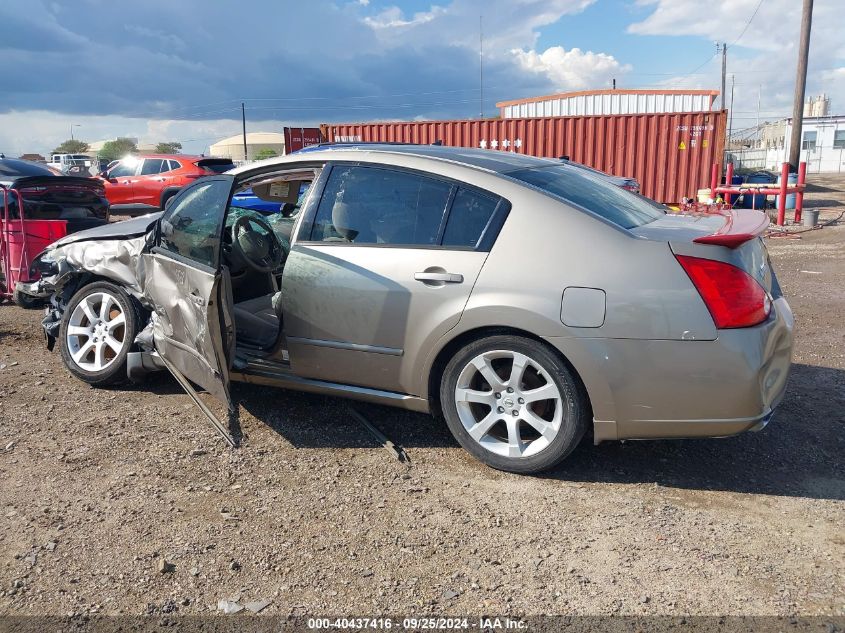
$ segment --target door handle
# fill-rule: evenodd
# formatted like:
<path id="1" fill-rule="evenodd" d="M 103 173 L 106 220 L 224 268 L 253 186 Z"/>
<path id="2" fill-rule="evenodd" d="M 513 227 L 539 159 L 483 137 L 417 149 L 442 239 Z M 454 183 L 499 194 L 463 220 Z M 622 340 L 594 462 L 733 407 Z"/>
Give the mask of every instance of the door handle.
<path id="1" fill-rule="evenodd" d="M 202 297 L 194 293 L 190 293 L 189 297 L 191 301 L 195 304 L 200 307 L 203 307 L 205 304 L 205 299 Z"/>
<path id="2" fill-rule="evenodd" d="M 444 272 L 417 272 L 414 276 L 414 280 L 425 282 L 461 283 L 463 282 L 463 275 L 459 274 Z"/>

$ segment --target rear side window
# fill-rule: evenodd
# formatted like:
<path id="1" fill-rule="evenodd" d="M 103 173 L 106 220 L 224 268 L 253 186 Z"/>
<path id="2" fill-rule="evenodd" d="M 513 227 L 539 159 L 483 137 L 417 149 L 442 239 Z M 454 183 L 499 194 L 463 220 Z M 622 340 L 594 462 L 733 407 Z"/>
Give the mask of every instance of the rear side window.
<path id="1" fill-rule="evenodd" d="M 665 215 L 663 208 L 644 197 L 626 191 L 608 182 L 599 176 L 595 176 L 582 169 L 564 165 L 552 165 L 519 170 L 505 173 L 510 177 L 535 186 L 565 201 L 580 206 L 622 228 L 629 229 L 651 222 Z"/>
<path id="2" fill-rule="evenodd" d="M 434 246 L 438 244 L 439 230 L 453 187 L 445 182 L 414 173 L 364 166 L 338 166 L 332 170 L 320 203 L 310 237 L 314 241 L 417 246 Z"/>
<path id="3" fill-rule="evenodd" d="M 169 160 L 168 162 L 169 164 L 166 170 L 167 171 L 172 171 L 180 168 L 182 166 L 181 165 L 178 161 L 174 160 Z"/>
<path id="4" fill-rule="evenodd" d="M 160 159 L 145 159 L 142 168 L 140 175 L 151 175 L 160 173 L 166 170 L 167 161 Z"/>
<path id="5" fill-rule="evenodd" d="M 447 222 L 442 242 L 443 246 L 476 247 L 493 219 L 500 200 L 470 189 L 460 188 L 455 196 Z"/>

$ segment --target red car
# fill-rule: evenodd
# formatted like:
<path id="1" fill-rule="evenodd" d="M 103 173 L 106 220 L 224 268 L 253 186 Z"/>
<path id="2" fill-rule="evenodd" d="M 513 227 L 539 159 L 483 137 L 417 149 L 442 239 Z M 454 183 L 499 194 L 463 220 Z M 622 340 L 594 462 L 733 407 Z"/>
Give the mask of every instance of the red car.
<path id="1" fill-rule="evenodd" d="M 174 195 L 184 186 L 201 177 L 222 173 L 235 167 L 231 159 L 177 154 L 173 155 L 149 154 L 124 158 L 101 175 L 105 183 L 106 196 L 110 202 L 112 212 L 152 212 L 164 208 L 168 199 Z"/>

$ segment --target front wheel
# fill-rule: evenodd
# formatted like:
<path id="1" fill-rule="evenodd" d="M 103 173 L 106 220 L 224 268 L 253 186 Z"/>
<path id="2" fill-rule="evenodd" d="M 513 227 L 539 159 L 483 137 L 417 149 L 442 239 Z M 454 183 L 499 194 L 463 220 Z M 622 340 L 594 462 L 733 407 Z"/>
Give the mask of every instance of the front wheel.
<path id="1" fill-rule="evenodd" d="M 72 297 L 62 318 L 60 334 L 60 345 L 63 362 L 72 374 L 91 385 L 100 386 L 120 382 L 126 379 L 127 356 L 138 332 L 139 317 L 131 299 L 122 288 L 108 282 L 95 282 L 82 288 Z"/>
<path id="2" fill-rule="evenodd" d="M 460 444 L 477 459 L 494 468 L 517 473 L 535 473 L 552 467 L 571 453 L 585 433 L 589 416 L 589 407 L 586 395 L 566 363 L 540 342 L 528 338 L 506 335 L 489 337 L 474 342 L 461 349 L 446 366 L 440 388 L 441 405 L 449 428 Z"/>

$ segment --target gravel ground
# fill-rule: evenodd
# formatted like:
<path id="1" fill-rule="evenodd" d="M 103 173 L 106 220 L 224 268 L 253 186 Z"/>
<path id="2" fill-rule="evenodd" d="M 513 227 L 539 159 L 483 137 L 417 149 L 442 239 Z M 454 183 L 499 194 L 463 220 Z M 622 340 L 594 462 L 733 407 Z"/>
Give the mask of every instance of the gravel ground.
<path id="1" fill-rule="evenodd" d="M 443 425 L 426 416 L 368 405 L 355 406 L 410 455 L 411 464 L 400 464 L 348 414 L 346 401 L 235 384 L 245 442 L 240 450 L 228 450 L 171 378 L 163 374 L 138 387 L 95 390 L 73 379 L 43 346 L 38 313 L 3 305 L 0 314 L 0 615 L 215 613 L 220 599 L 272 601 L 262 613 L 281 615 L 470 613 L 845 615 L 845 471 L 841 463 L 845 439 L 845 224 L 769 241 L 769 249 L 798 323 L 794 371 L 783 406 L 765 431 L 719 440 L 584 444 L 558 469 L 542 477 L 512 476 L 483 467 L 458 448 Z M 845 178 L 816 178 L 811 197 L 828 220 L 845 208 Z"/>

